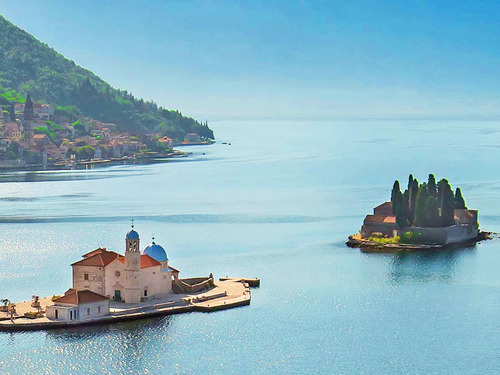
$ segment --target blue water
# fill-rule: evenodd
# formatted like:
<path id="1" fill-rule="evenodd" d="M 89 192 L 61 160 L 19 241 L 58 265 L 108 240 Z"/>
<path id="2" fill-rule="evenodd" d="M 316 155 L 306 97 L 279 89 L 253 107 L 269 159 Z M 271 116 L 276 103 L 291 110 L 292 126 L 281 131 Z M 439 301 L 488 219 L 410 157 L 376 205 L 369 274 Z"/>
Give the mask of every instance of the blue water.
<path id="1" fill-rule="evenodd" d="M 80 255 L 100 246 L 122 252 L 132 216 L 144 247 L 152 236 L 166 249 L 171 263 L 185 277 L 205 275 L 261 277 L 261 288 L 253 289 L 251 306 L 209 314 L 197 313 L 67 331 L 0 333 L 0 373 L 81 373 L 90 374 L 118 373 L 319 374 L 500 374 L 500 241 L 488 241 L 466 249 L 406 254 L 365 254 L 343 245 L 348 235 L 358 231 L 365 214 L 388 197 L 395 177 L 405 185 L 409 171 L 422 181 L 430 171 L 461 187 L 469 207 L 479 210 L 482 229 L 500 232 L 499 122 L 484 121 L 451 121 L 374 120 L 317 122 L 263 121 L 220 122 L 213 125 L 219 142 L 211 146 L 185 148 L 193 153 L 189 159 L 150 165 L 126 165 L 82 171 L 0 173 L 0 299 L 25 300 L 34 295 L 60 294 L 71 285 L 71 263 L 79 259 Z"/>

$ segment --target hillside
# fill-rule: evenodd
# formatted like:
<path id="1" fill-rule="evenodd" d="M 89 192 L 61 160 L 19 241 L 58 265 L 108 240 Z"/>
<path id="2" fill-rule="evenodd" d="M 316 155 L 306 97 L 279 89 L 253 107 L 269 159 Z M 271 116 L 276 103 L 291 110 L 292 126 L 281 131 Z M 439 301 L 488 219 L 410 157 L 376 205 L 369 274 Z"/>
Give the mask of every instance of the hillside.
<path id="1" fill-rule="evenodd" d="M 116 89 L 90 71 L 81 67 L 0 16 L 0 104 L 4 105 L 18 101 L 24 101 L 28 91 L 36 101 L 53 104 L 60 112 L 76 113 L 94 118 L 104 122 L 116 123 L 121 130 L 139 134 L 157 132 L 181 141 L 186 133 L 194 132 L 206 138 L 214 138 L 212 130 L 205 124 L 184 116 L 179 112 L 158 107 L 156 103 L 137 98 L 126 91 Z"/>

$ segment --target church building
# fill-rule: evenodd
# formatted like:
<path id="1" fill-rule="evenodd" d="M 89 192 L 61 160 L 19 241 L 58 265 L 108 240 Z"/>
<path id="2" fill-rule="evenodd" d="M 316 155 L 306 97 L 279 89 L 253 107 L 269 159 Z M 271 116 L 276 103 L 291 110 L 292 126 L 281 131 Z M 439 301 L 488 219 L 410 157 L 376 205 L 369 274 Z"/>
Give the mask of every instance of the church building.
<path id="1" fill-rule="evenodd" d="M 172 281 L 178 278 L 179 271 L 169 266 L 166 252 L 162 247 L 154 242 L 154 237 L 151 244 L 147 245 L 141 253 L 139 235 L 134 229 L 132 224 L 132 228 L 127 234 L 125 240 L 125 256 L 121 255 L 115 252 L 100 248 L 83 255 L 83 259 L 72 264 L 73 272 L 73 289 L 77 291 L 88 290 L 118 302 L 136 304 L 158 295 L 166 294 L 172 291 Z"/>

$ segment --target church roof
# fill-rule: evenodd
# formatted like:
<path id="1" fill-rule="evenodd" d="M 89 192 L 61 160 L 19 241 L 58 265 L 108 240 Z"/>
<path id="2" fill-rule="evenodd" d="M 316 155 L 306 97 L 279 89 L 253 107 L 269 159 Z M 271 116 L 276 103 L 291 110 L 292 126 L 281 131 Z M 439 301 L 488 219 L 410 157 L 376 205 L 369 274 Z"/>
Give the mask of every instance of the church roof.
<path id="1" fill-rule="evenodd" d="M 77 305 L 82 304 L 97 302 L 107 300 L 109 300 L 109 298 L 97 293 L 93 292 L 89 290 L 84 290 L 78 291 L 71 289 L 66 292 L 64 296 L 58 298 L 53 300 L 54 303 L 64 303 Z"/>
<path id="2" fill-rule="evenodd" d="M 145 254 L 141 255 L 141 269 L 147 268 L 150 267 L 157 266 L 161 265 L 161 264 L 150 256 L 148 255 L 143 255 Z M 125 257 L 120 257 L 119 259 L 124 265 L 125 263 Z"/>
<path id="3" fill-rule="evenodd" d="M 127 239 L 139 239 L 139 235 L 138 232 L 137 232 L 133 229 L 132 229 L 127 233 L 126 238 Z"/>
<path id="4" fill-rule="evenodd" d="M 106 248 L 103 248 L 99 247 L 97 249 L 83 255 L 81 256 L 84 258 L 85 258 L 104 252 L 102 251 L 107 251 Z"/>
<path id="5" fill-rule="evenodd" d="M 72 264 L 72 266 L 86 266 L 105 267 L 110 263 L 117 258 L 121 257 L 120 255 L 112 251 L 108 251 L 104 248 L 99 248 L 91 252 L 83 255 L 84 259 L 83 259 Z"/>
<path id="6" fill-rule="evenodd" d="M 30 97 L 30 95 L 28 92 L 27 97 L 25 103 L 25 110 L 28 109 L 33 109 L 33 103 Z"/>
<path id="7" fill-rule="evenodd" d="M 149 255 L 150 256 L 154 259 L 160 262 L 163 261 L 168 261 L 167 255 L 166 252 L 163 247 L 157 244 L 153 241 L 151 244 L 147 245 L 143 251 L 143 254 Z"/>

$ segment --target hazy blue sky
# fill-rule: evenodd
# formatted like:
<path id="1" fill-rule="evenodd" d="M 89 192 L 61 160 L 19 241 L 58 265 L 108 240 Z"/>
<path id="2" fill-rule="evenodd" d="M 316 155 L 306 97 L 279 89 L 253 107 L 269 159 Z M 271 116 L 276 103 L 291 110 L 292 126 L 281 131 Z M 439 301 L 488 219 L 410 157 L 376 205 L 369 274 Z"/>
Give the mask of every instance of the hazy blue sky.
<path id="1" fill-rule="evenodd" d="M 279 1 L 171 1 L 89 0 L 73 1 L 51 0 L 0 0 L 0 11 L 5 17 L 82 66 L 92 70 L 115 87 L 129 90 L 136 95 L 200 119 L 246 118 L 321 118 L 355 116 L 479 116 L 500 115 L 500 1 L 383 0 Z"/>

